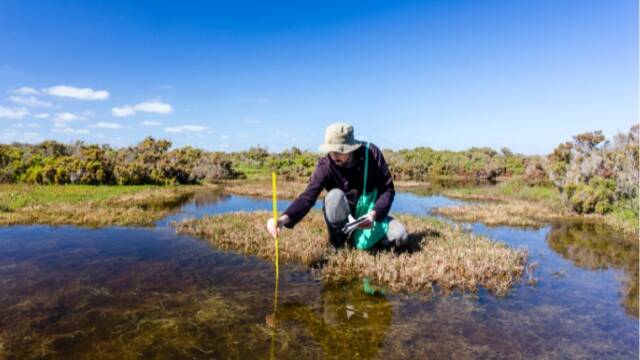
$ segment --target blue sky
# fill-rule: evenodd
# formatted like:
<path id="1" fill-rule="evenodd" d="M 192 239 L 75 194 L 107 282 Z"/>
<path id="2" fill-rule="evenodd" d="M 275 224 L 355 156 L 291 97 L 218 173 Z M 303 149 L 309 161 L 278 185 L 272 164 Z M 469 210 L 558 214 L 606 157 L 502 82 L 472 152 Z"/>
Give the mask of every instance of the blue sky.
<path id="1" fill-rule="evenodd" d="M 638 122 L 638 2 L 634 0 L 428 1 L 324 1 L 270 2 L 54 1 L 0 0 L 0 142 L 36 142 L 44 139 L 79 140 L 123 146 L 133 144 L 148 135 L 171 139 L 176 146 L 191 145 L 214 150 L 241 150 L 260 144 L 275 152 L 293 146 L 314 150 L 322 141 L 325 126 L 338 120 L 354 124 L 357 136 L 387 148 L 408 148 L 418 146 L 458 150 L 473 146 L 508 147 L 523 154 L 546 153 L 576 133 L 600 129 L 610 136 Z"/>

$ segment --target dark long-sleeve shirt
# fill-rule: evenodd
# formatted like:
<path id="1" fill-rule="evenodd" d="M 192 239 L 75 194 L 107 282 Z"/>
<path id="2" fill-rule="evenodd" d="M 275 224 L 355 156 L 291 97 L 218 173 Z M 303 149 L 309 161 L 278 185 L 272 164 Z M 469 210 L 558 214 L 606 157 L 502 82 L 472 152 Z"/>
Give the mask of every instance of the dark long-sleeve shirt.
<path id="1" fill-rule="evenodd" d="M 344 168 L 337 165 L 328 155 L 321 158 L 318 162 L 307 187 L 292 203 L 283 213 L 289 216 L 289 221 L 285 226 L 292 229 L 309 211 L 313 206 L 322 190 L 329 190 L 339 188 L 345 192 L 352 214 L 354 214 L 357 201 L 362 191 L 364 179 L 365 147 L 364 143 L 360 148 L 354 151 L 355 163 L 351 168 Z M 387 215 L 391 207 L 395 194 L 395 190 L 392 177 L 382 153 L 376 145 L 369 144 L 369 157 L 367 187 L 367 194 L 377 188 L 378 195 L 374 207 L 377 222 L 384 219 Z"/>

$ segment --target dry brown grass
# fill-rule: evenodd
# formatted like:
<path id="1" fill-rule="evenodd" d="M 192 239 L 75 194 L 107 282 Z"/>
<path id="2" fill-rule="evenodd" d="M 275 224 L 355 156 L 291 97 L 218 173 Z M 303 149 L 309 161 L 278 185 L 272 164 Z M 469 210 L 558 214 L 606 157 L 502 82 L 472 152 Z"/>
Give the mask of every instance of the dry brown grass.
<path id="1" fill-rule="evenodd" d="M 31 204 L 8 211 L 0 211 L 0 225 L 34 224 L 90 226 L 95 227 L 112 225 L 131 226 L 151 226 L 157 220 L 171 213 L 171 208 L 188 199 L 199 188 L 195 186 L 161 187 L 145 189 L 135 193 L 112 197 L 101 200 L 75 201 L 67 201 L 63 200 Z"/>
<path id="2" fill-rule="evenodd" d="M 223 182 L 225 192 L 232 194 L 266 198 L 272 198 L 272 188 L 271 179 L 261 178 L 248 180 L 229 180 Z M 303 192 L 308 184 L 302 181 L 278 181 L 278 198 L 283 199 L 293 199 Z"/>
<path id="3" fill-rule="evenodd" d="M 543 225 L 548 222 L 560 220 L 575 219 L 580 218 L 579 216 L 552 210 L 543 205 L 522 201 L 510 201 L 508 202 L 487 202 L 471 205 L 467 205 L 433 209 L 433 213 L 448 217 L 456 221 L 465 222 L 481 222 L 487 225 L 494 226 L 501 225 L 538 227 Z"/>
<path id="4" fill-rule="evenodd" d="M 310 265 L 322 260 L 327 261 L 320 272 L 323 279 L 339 281 L 365 277 L 394 291 L 414 291 L 429 289 L 436 285 L 446 292 L 456 289 L 473 291 L 482 286 L 499 295 L 506 294 L 511 286 L 518 281 L 523 272 L 527 257 L 526 251 L 512 249 L 505 245 L 486 238 L 468 233 L 432 218 L 405 216 L 397 217 L 404 223 L 411 235 L 413 243 L 419 245 L 415 251 L 398 254 L 391 252 L 366 252 L 349 249 L 335 251 L 329 248 L 324 222 L 320 213 L 314 210 L 292 231 L 284 230 L 279 241 L 280 259 Z M 205 239 L 218 248 L 261 257 L 274 261 L 274 242 L 265 231 L 264 224 L 270 215 L 266 212 L 239 212 L 185 221 L 173 224 L 179 234 L 186 234 Z"/>
<path id="5" fill-rule="evenodd" d="M 270 215 L 266 212 L 237 212 L 226 214 L 206 217 L 184 221 L 172 224 L 179 234 L 186 234 L 205 239 L 220 249 L 236 251 L 243 254 L 252 255 L 267 259 L 274 260 L 274 242 L 265 231 L 265 224 Z M 283 232 L 283 236 L 279 240 L 279 256 L 280 260 L 295 262 L 310 265 L 322 259 L 327 249 L 324 220 L 319 214 L 313 213 L 303 219 L 294 230 Z"/>
<path id="6" fill-rule="evenodd" d="M 402 189 L 423 188 L 427 188 L 431 187 L 431 183 L 427 182 L 419 181 L 410 181 L 394 180 L 394 185 L 396 189 Z"/>
<path id="7" fill-rule="evenodd" d="M 272 194 L 271 182 L 271 178 L 259 177 L 258 178 L 246 180 L 229 180 L 222 182 L 225 192 L 233 194 L 265 198 L 271 198 Z M 306 189 L 308 182 L 303 179 L 291 181 L 278 181 L 278 198 L 287 199 L 294 199 Z M 404 181 L 395 181 L 394 184 L 397 190 L 405 190 L 419 188 L 426 188 L 430 187 L 430 183 L 426 182 Z M 320 196 L 322 198 L 324 195 L 324 191 Z"/>
<path id="8" fill-rule="evenodd" d="M 432 213 L 444 216 L 459 222 L 479 222 L 491 226 L 520 226 L 537 228 L 553 222 L 567 221 L 585 223 L 603 223 L 620 231 L 626 238 L 637 242 L 638 236 L 638 229 L 628 223 L 613 217 L 594 214 L 581 215 L 565 210 L 558 210 L 541 203 L 519 200 L 490 200 L 486 197 L 480 195 L 466 197 L 466 199 L 489 200 L 478 204 L 458 206 L 433 209 Z"/>

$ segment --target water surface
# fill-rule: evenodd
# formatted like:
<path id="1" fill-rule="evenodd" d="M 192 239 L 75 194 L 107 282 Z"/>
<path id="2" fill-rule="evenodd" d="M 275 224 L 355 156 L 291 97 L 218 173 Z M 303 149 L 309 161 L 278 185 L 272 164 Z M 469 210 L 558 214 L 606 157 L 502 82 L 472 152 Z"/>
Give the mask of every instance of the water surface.
<path id="1" fill-rule="evenodd" d="M 19 226 L 0 228 L 0 358 L 268 358 L 272 354 L 277 358 L 595 358 L 638 359 L 638 246 L 629 244 L 608 228 L 582 224 L 558 223 L 535 229 L 471 225 L 471 231 L 529 250 L 531 273 L 505 297 L 496 297 L 484 291 L 446 296 L 430 293 L 408 294 L 364 293 L 363 283 L 337 284 L 318 282 L 307 267 L 288 265 L 281 268 L 276 332 L 272 326 L 274 270 L 270 262 L 217 250 L 201 240 L 176 235 L 166 224 L 170 221 L 232 211 L 271 210 L 271 201 L 232 195 L 202 193 L 181 207 L 178 212 L 158 222 L 156 228 L 112 228 L 90 229 L 73 227 Z M 440 196 L 398 193 L 392 211 L 426 216 L 433 207 L 457 205 L 461 202 Z M 283 200 L 278 207 L 283 210 L 289 203 Z"/>

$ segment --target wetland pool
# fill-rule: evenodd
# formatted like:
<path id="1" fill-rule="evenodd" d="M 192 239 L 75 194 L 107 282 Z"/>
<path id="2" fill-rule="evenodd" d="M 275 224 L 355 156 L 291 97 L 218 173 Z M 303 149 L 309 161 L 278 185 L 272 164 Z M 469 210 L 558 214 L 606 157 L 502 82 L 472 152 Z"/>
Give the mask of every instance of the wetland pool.
<path id="1" fill-rule="evenodd" d="M 53 359 L 216 358 L 357 358 L 361 359 L 430 358 L 616 358 L 638 359 L 638 246 L 618 237 L 612 229 L 591 224 L 557 223 L 534 229 L 467 224 L 468 229 L 518 248 L 528 248 L 530 270 L 507 296 L 497 297 L 485 291 L 440 295 L 436 293 L 398 294 L 363 292 L 362 282 L 344 284 L 322 283 L 304 266 L 282 265 L 280 269 L 277 327 L 269 326 L 273 310 L 274 266 L 269 262 L 216 249 L 197 239 L 177 235 L 168 225 L 171 221 L 233 211 L 271 210 L 271 201 L 234 195 L 200 193 L 151 228 L 108 227 L 95 229 L 69 226 L 14 226 L 0 228 L 0 359 L 49 358 Z M 398 191 L 392 212 L 426 215 L 435 207 L 457 205 L 463 202 L 436 195 L 424 196 Z M 278 206 L 281 211 L 289 204 L 283 200 Z"/>

